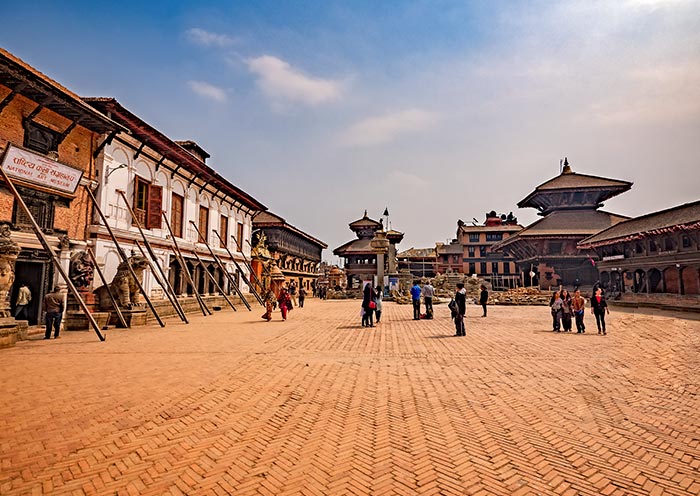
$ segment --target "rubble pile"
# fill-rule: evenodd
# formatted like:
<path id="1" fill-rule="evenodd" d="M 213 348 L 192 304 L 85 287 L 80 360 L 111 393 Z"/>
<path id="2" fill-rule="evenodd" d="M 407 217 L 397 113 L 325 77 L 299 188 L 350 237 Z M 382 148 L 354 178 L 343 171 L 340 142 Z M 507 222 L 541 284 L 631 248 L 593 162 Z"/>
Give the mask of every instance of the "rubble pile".
<path id="1" fill-rule="evenodd" d="M 534 287 L 525 288 L 524 287 L 511 289 L 503 292 L 490 293 L 489 303 L 499 305 L 549 305 L 550 300 L 552 295 L 552 291 L 543 291 Z"/>

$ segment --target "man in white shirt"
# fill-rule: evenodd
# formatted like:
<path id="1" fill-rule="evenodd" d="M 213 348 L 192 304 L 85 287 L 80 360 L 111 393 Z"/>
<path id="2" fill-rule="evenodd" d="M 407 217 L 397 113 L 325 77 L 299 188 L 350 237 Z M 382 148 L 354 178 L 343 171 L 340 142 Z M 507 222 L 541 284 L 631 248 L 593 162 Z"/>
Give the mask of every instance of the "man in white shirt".
<path id="1" fill-rule="evenodd" d="M 422 294 L 424 298 L 424 302 L 426 309 L 426 319 L 433 319 L 433 302 L 432 302 L 434 294 L 434 289 L 429 280 L 423 287 Z"/>

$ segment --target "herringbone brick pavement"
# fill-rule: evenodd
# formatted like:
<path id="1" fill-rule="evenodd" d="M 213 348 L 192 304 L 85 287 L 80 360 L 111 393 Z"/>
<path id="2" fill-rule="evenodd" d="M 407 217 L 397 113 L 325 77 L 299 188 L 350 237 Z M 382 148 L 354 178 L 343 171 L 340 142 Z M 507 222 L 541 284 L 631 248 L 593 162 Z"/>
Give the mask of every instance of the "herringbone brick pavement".
<path id="1" fill-rule="evenodd" d="M 545 307 L 491 307 L 489 318 L 467 317 L 467 337 L 455 337 L 445 306 L 437 305 L 435 321 L 412 321 L 412 308 L 385 302 L 382 323 L 373 330 L 359 326 L 359 301 L 310 301 L 304 309 L 295 309 L 287 322 L 258 320 L 261 310 L 218 313 L 210 317 L 192 317 L 190 326 L 169 320 L 167 327 L 109 331 L 104 343 L 88 332 L 65 333 L 60 341 L 30 341 L 0 352 L 0 494 L 238 495 L 528 495 L 695 495 L 700 493 L 700 321 L 612 311 L 609 336 L 549 333 L 549 314 Z M 589 331 L 595 324 L 588 314 Z"/>

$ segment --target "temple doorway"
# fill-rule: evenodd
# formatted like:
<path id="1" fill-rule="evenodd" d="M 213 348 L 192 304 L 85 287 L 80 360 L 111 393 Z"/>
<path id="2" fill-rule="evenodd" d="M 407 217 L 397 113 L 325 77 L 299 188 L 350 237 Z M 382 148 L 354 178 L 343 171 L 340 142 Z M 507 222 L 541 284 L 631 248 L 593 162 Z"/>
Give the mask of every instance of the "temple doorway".
<path id="1" fill-rule="evenodd" d="M 15 304 L 21 284 L 25 283 L 30 290 L 32 297 L 30 302 L 26 310 L 29 325 L 37 325 L 42 309 L 42 300 L 48 289 L 48 282 L 47 278 L 48 266 L 48 262 L 27 261 L 18 259 L 15 266 L 15 281 L 12 288 L 11 297 L 11 308 L 12 314 L 14 317 Z"/>

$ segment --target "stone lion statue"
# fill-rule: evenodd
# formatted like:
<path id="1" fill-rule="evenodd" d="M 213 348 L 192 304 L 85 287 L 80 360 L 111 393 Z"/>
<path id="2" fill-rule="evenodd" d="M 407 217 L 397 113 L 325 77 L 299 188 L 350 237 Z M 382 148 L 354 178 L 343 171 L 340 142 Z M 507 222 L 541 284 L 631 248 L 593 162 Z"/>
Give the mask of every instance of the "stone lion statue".
<path id="1" fill-rule="evenodd" d="M 140 294 L 139 287 L 131 275 L 126 263 L 122 262 L 118 267 L 118 270 L 109 286 L 109 288 L 119 303 L 120 308 L 128 309 L 139 306 Z M 143 282 L 143 272 L 149 265 L 147 259 L 139 255 L 133 255 L 128 259 L 131 265 L 138 278 L 139 282 Z M 93 291 L 97 297 L 100 310 L 105 311 L 112 309 L 113 305 L 109 295 L 107 286 L 102 286 Z"/>

